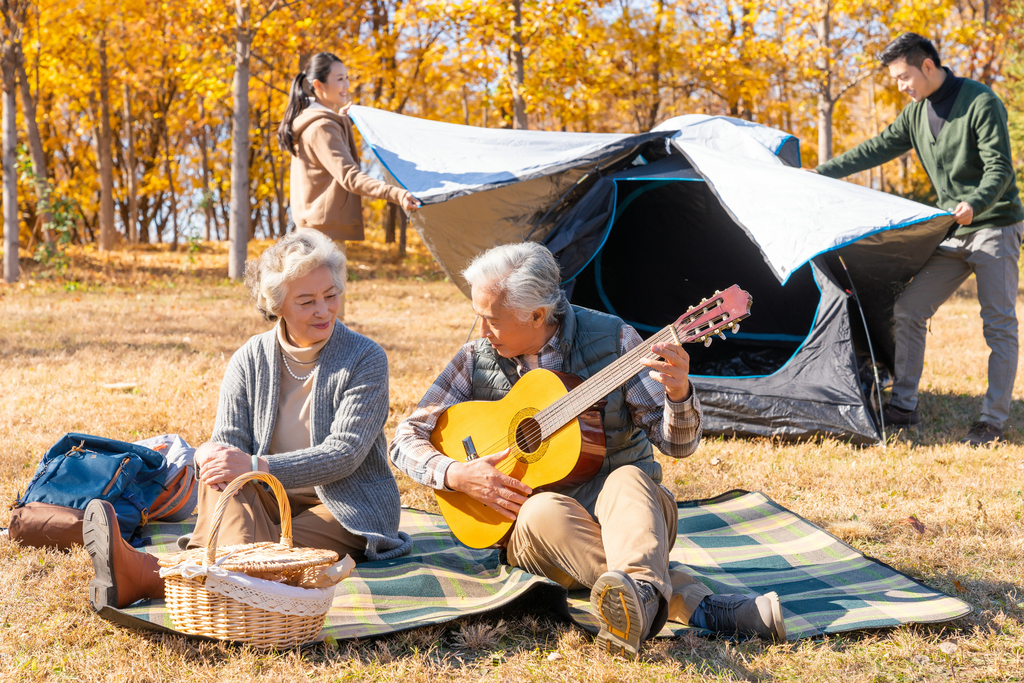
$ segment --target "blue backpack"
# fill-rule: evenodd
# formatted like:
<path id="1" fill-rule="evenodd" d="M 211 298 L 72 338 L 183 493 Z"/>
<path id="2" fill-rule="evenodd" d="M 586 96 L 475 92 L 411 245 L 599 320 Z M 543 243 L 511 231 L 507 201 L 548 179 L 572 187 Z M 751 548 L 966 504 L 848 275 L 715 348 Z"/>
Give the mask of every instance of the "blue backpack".
<path id="1" fill-rule="evenodd" d="M 164 490 L 167 468 L 164 456 L 154 450 L 138 445 L 85 434 L 68 433 L 52 446 L 44 456 L 25 492 L 14 505 L 19 507 L 28 503 L 37 502 L 83 510 L 92 499 L 106 500 L 114 506 L 122 536 L 128 541 L 136 536 L 148 520 L 149 510 L 159 494 Z"/>

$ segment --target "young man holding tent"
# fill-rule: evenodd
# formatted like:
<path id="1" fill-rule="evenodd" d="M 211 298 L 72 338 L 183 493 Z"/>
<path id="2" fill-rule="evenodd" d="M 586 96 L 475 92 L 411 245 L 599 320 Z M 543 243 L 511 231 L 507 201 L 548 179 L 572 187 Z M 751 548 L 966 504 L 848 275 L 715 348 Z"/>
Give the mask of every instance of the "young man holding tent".
<path id="1" fill-rule="evenodd" d="M 989 347 L 988 386 L 980 417 L 961 441 L 978 447 L 1003 440 L 1003 425 L 1008 417 L 1018 358 L 1018 326 L 1015 309 L 1018 286 L 1018 265 L 1024 218 L 1013 171 L 1006 109 L 990 88 L 975 81 L 957 76 L 943 66 L 931 41 L 909 32 L 887 45 L 880 59 L 898 85 L 912 100 L 882 133 L 813 170 L 836 179 L 874 167 L 914 149 L 938 194 L 938 206 L 948 209 L 956 221 L 955 233 L 942 242 L 895 303 L 895 361 L 892 399 L 883 416 L 887 425 L 919 425 L 918 386 L 923 371 L 927 321 L 973 271 L 976 277 L 985 338 Z"/>
<path id="2" fill-rule="evenodd" d="M 660 484 L 661 467 L 654 457 L 652 443 L 668 456 L 682 458 L 694 453 L 701 438 L 701 409 L 688 377 L 689 357 L 679 344 L 658 343 L 651 350 L 661 358 L 641 361 L 646 368 L 607 396 L 603 411 L 605 454 L 600 472 L 587 482 L 557 491 L 535 492 L 508 472 L 517 457 L 483 442 L 467 446 L 467 452 L 480 448 L 479 458 L 457 461 L 433 447 L 430 438 L 446 409 L 467 401 L 493 401 L 505 397 L 530 369 L 541 368 L 588 378 L 643 342 L 636 331 L 616 317 L 569 305 L 561 291 L 558 263 L 547 248 L 534 242 L 497 246 L 477 256 L 463 274 L 472 289 L 473 306 L 482 319 L 481 339 L 466 343 L 435 381 L 414 412 L 399 425 L 390 449 L 391 462 L 418 482 L 439 490 L 460 492 L 504 518 L 515 521 L 504 543 L 503 558 L 510 564 L 547 577 L 569 589 L 589 588 L 594 609 L 603 622 L 597 643 L 610 652 L 636 655 L 645 639 L 657 634 L 668 618 L 720 633 L 749 635 L 786 640 L 778 595 L 718 595 L 686 573 L 669 569 L 669 553 L 676 538 L 678 518 L 674 496 Z"/>

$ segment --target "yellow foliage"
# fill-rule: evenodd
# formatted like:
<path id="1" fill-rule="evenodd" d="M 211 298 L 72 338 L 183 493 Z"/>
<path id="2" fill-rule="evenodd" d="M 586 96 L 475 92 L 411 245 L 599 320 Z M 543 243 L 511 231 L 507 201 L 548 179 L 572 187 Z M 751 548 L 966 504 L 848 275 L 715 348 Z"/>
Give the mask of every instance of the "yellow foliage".
<path id="1" fill-rule="evenodd" d="M 836 154 L 882 129 L 905 103 L 876 63 L 877 52 L 897 34 L 910 29 L 932 37 L 956 73 L 996 84 L 1002 77 L 1011 25 L 1006 0 L 972 4 L 948 0 L 517 0 L 355 0 L 245 1 L 253 35 L 249 88 L 250 144 L 250 201 L 258 235 L 274 236 L 281 196 L 287 204 L 289 157 L 276 143 L 275 133 L 284 111 L 292 78 L 311 55 L 324 50 L 337 54 L 350 67 L 353 101 L 406 114 L 478 126 L 511 127 L 513 113 L 515 8 L 520 6 L 524 73 L 521 91 L 531 129 L 639 133 L 674 115 L 693 113 L 734 115 L 785 130 L 801 138 L 805 164 L 816 162 L 817 108 L 822 93 L 833 99 Z M 134 173 L 142 223 L 155 239 L 157 226 L 167 235 L 172 184 L 181 224 L 199 221 L 207 204 L 223 236 L 230 189 L 232 97 L 236 31 L 235 3 L 212 0 L 53 0 L 35 5 L 20 28 L 27 73 L 48 166 L 56 191 L 74 202 L 83 217 L 77 238 L 91 241 L 99 205 L 97 137 L 100 124 L 100 38 L 105 39 L 118 230 L 124 231 L 129 173 Z M 909 194 L 924 182 L 916 165 L 892 163 L 870 182 Z M 35 189 L 23 181 L 21 194 L 26 220 L 34 219 Z M 129 108 L 136 166 L 130 170 L 127 157 Z M 823 42 L 817 28 L 827 8 L 832 35 Z"/>

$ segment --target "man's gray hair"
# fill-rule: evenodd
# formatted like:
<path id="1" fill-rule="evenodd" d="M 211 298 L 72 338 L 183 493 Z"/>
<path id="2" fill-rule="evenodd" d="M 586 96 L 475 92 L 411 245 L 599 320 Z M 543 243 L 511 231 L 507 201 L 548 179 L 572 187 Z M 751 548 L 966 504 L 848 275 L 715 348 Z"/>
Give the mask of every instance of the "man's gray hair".
<path id="1" fill-rule="evenodd" d="M 503 297 L 503 305 L 514 311 L 522 322 L 528 321 L 533 311 L 539 308 L 545 309 L 545 324 L 555 324 L 567 313 L 568 303 L 560 287 L 560 271 L 556 260 L 547 248 L 535 242 L 528 242 L 496 246 L 476 256 L 462 274 L 466 281 L 475 289 L 481 289 Z"/>
<path id="2" fill-rule="evenodd" d="M 255 301 L 257 308 L 266 320 L 273 322 L 277 320 L 286 294 L 287 283 L 301 277 L 322 266 L 330 267 L 336 288 L 342 294 L 345 288 L 346 258 L 329 237 L 314 229 L 300 228 L 288 234 L 262 253 L 258 259 L 249 261 L 246 265 L 245 283 Z"/>

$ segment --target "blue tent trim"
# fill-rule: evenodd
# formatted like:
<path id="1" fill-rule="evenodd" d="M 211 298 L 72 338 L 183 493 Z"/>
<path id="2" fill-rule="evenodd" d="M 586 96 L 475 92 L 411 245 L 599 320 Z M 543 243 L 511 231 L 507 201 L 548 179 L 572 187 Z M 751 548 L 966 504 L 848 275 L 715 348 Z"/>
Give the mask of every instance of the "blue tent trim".
<path id="1" fill-rule="evenodd" d="M 842 243 L 821 251 L 813 255 L 792 269 L 780 282 L 784 287 L 792 275 L 802 267 L 815 258 L 842 248 L 876 234 L 892 230 L 903 228 L 933 220 L 947 214 L 952 219 L 952 214 L 943 210 L 938 210 L 937 213 L 930 216 L 911 221 L 900 223 L 895 225 L 882 227 L 848 240 Z"/>
<path id="2" fill-rule="evenodd" d="M 818 301 L 808 334 L 804 335 L 802 341 L 790 357 L 773 373 L 762 375 L 743 375 L 742 380 L 772 377 L 784 371 L 799 354 L 806 345 L 810 336 L 810 331 L 815 329 L 819 321 L 819 316 L 821 312 L 822 290 L 816 278 L 811 278 L 818 292 L 819 296 Z M 695 374 L 691 377 L 713 379 L 720 378 L 718 376 L 699 375 Z M 791 335 L 757 335 L 761 338 L 770 337 L 787 337 Z M 740 333 L 737 337 L 744 338 L 744 334 Z M 815 266 L 811 264 L 812 270 Z"/>
<path id="3" fill-rule="evenodd" d="M 649 179 L 645 176 L 631 177 L 614 178 L 613 182 L 615 186 L 612 211 L 610 219 L 605 227 L 601 243 L 590 258 L 570 277 L 563 279 L 566 283 L 575 279 L 601 252 L 610 234 L 611 229 L 618 218 L 628 205 L 645 192 L 675 182 L 707 182 L 703 179 L 682 177 Z M 618 205 L 618 182 L 623 181 L 640 181 L 648 180 L 647 184 L 636 190 L 625 199 L 620 209 Z M 600 290 L 602 299 L 609 306 L 609 310 L 614 311 L 605 300 L 602 287 Z M 595 268 L 599 268 L 599 265 L 595 264 Z"/>

